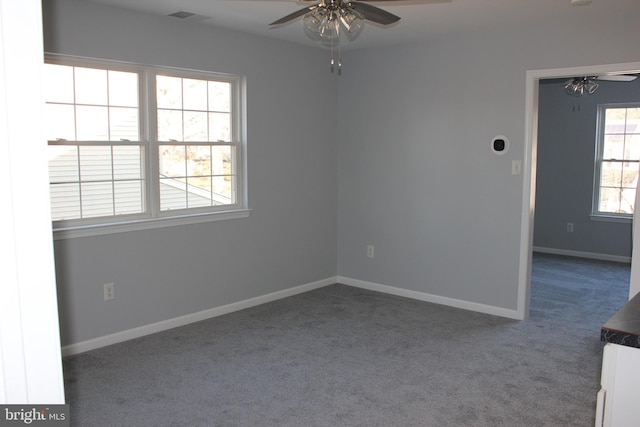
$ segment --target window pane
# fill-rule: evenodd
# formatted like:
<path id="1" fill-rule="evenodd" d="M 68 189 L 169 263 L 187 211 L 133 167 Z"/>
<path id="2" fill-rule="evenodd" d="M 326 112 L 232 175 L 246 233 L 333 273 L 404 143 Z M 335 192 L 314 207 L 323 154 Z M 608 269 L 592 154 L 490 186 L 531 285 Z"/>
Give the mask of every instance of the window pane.
<path id="1" fill-rule="evenodd" d="M 110 181 L 112 178 L 112 170 L 111 147 L 107 146 L 79 146 L 80 154 L 80 175 L 82 181 Z M 83 192 L 83 201 L 85 196 Z M 112 203 L 110 199 L 108 203 Z"/>
<path id="2" fill-rule="evenodd" d="M 160 207 L 162 211 L 178 209 L 183 209 L 187 207 L 187 200 L 186 181 L 172 178 L 160 178 Z"/>
<path id="3" fill-rule="evenodd" d="M 187 173 L 186 166 L 186 146 L 172 146 L 164 145 L 160 147 L 160 164 L 159 166 L 160 174 L 167 177 L 186 177 Z"/>
<path id="4" fill-rule="evenodd" d="M 211 196 L 211 178 L 207 177 L 200 177 L 198 178 L 189 178 L 187 182 L 188 184 L 187 189 L 188 187 L 187 199 L 188 207 L 192 208 L 195 207 L 210 206 L 212 205 Z"/>
<path id="5" fill-rule="evenodd" d="M 106 141 L 110 138 L 108 134 L 109 129 L 108 120 L 108 107 L 82 106 L 76 106 L 76 117 L 77 139 L 81 141 Z"/>
<path id="6" fill-rule="evenodd" d="M 212 182 L 213 186 L 213 192 L 212 196 L 214 205 L 220 205 L 233 204 L 236 202 L 235 197 L 235 192 L 231 189 L 235 188 L 235 177 L 229 176 L 224 177 L 214 177 Z"/>
<path id="7" fill-rule="evenodd" d="M 75 67 L 75 88 L 76 92 L 75 97 L 75 102 L 79 104 L 102 105 L 107 105 L 107 71 L 96 69 Z"/>
<path id="8" fill-rule="evenodd" d="M 165 76 L 157 76 L 156 80 L 157 102 L 157 108 L 182 109 L 182 83 L 180 78 Z"/>
<path id="9" fill-rule="evenodd" d="M 640 133 L 640 108 L 627 108 L 626 127 L 626 133 Z"/>
<path id="10" fill-rule="evenodd" d="M 52 141 L 59 139 L 67 140 L 71 141 L 76 140 L 75 131 L 74 109 L 73 105 L 51 104 L 47 104 L 45 111 L 45 135 L 47 140 Z"/>
<path id="11" fill-rule="evenodd" d="M 184 111 L 184 141 L 207 141 L 207 112 L 200 112 Z"/>
<path id="12" fill-rule="evenodd" d="M 196 110 L 207 111 L 207 81 L 190 79 L 183 79 L 183 108 L 187 110 Z"/>
<path id="13" fill-rule="evenodd" d="M 601 173 L 601 185 L 611 187 L 617 187 L 621 186 L 622 180 L 622 162 L 602 162 Z"/>
<path id="14" fill-rule="evenodd" d="M 119 181 L 114 183 L 115 199 L 115 215 L 140 213 L 144 211 L 143 200 L 143 193 L 144 189 L 142 181 Z"/>
<path id="15" fill-rule="evenodd" d="M 73 184 L 52 184 L 50 187 L 50 191 L 52 218 L 54 221 L 71 219 L 76 219 L 81 217 L 80 194 L 79 183 Z"/>
<path id="16" fill-rule="evenodd" d="M 187 146 L 187 174 L 192 177 L 211 176 L 211 146 Z"/>
<path id="17" fill-rule="evenodd" d="M 109 86 L 109 104 L 113 106 L 138 107 L 138 74 L 131 72 L 110 71 L 108 72 Z"/>
<path id="18" fill-rule="evenodd" d="M 215 142 L 216 141 L 231 141 L 231 114 L 227 113 L 209 113 L 209 141 Z"/>
<path id="19" fill-rule="evenodd" d="M 158 110 L 157 114 L 158 128 L 158 141 L 183 141 L 182 128 L 182 111 L 164 110 Z"/>
<path id="20" fill-rule="evenodd" d="M 605 115 L 605 133 L 624 133 L 625 127 L 626 108 L 607 108 Z"/>
<path id="21" fill-rule="evenodd" d="M 111 182 L 93 182 L 89 183 L 81 183 L 82 199 L 82 217 L 86 218 L 104 216 L 110 216 L 114 215 L 113 200 L 113 188 Z"/>
<path id="22" fill-rule="evenodd" d="M 624 135 L 605 135 L 604 140 L 603 159 L 613 159 L 622 160 L 624 157 Z"/>
<path id="23" fill-rule="evenodd" d="M 633 189 L 623 189 L 621 195 L 621 199 L 620 210 L 625 213 L 629 214 L 633 214 L 634 212 L 635 196 L 636 192 L 635 188 Z"/>
<path id="24" fill-rule="evenodd" d="M 79 180 L 78 159 L 78 151 L 76 146 L 48 146 L 49 168 L 49 178 L 51 183 L 77 182 Z"/>
<path id="25" fill-rule="evenodd" d="M 604 114 L 605 124 L 598 137 L 598 142 L 602 155 L 602 161 L 598 163 L 600 168 L 599 195 L 597 202 L 597 211 L 602 212 L 628 215 L 632 213 L 636 188 L 638 179 L 638 168 L 640 157 L 640 134 L 634 133 L 640 124 L 640 108 L 636 107 L 630 108 L 624 107 L 605 107 L 599 110 L 599 114 Z"/>
<path id="26" fill-rule="evenodd" d="M 131 108 L 109 107 L 110 135 L 110 140 L 115 141 L 123 140 L 136 141 L 140 140 L 139 134 L 138 117 L 138 108 Z"/>
<path id="27" fill-rule="evenodd" d="M 636 134 L 632 135 L 628 134 L 625 137 L 625 160 L 640 160 L 640 134 Z"/>
<path id="28" fill-rule="evenodd" d="M 231 84 L 226 82 L 210 81 L 208 83 L 209 95 L 209 111 L 226 112 L 231 112 L 230 92 Z"/>
<path id="29" fill-rule="evenodd" d="M 66 103 L 74 103 L 73 67 L 53 64 L 45 64 L 44 75 L 44 88 L 45 102 Z"/>
<path id="30" fill-rule="evenodd" d="M 212 153 L 213 175 L 228 175 L 232 173 L 232 146 L 213 146 L 212 149 Z"/>
<path id="31" fill-rule="evenodd" d="M 598 211 L 602 212 L 606 212 L 619 213 L 620 201 L 621 196 L 621 192 L 618 188 L 613 188 L 603 187 L 600 191 L 600 195 Z"/>
<path id="32" fill-rule="evenodd" d="M 142 169 L 143 165 L 143 151 L 142 147 L 138 146 L 124 147 L 126 146 L 113 146 L 113 175 L 115 180 L 123 180 L 127 179 L 132 180 L 141 180 L 143 177 Z"/>
<path id="33" fill-rule="evenodd" d="M 146 70 L 155 80 L 148 81 L 140 78 L 142 72 L 118 70 L 119 64 L 105 62 L 102 68 L 98 61 L 85 62 L 83 66 L 46 64 L 44 74 L 46 105 L 46 135 L 49 141 L 49 171 L 53 220 L 59 221 L 146 213 L 151 216 L 158 211 L 227 205 L 236 202 L 236 183 L 235 146 L 231 144 L 235 119 L 232 115 L 234 82 L 217 81 L 214 74 L 186 72 L 190 78 L 158 75 L 153 67 Z M 143 95 L 150 89 L 156 100 L 148 105 Z M 150 107 L 157 109 L 143 115 L 141 109 Z M 159 201 L 148 195 L 148 191 L 160 195 Z M 83 221 L 72 221 L 68 226 L 83 225 Z M 158 148 L 147 151 L 148 144 L 154 144 Z M 155 206 L 148 206 L 149 201 L 160 202 Z M 155 123 L 147 123 L 147 117 L 152 117 Z M 149 168 L 149 160 L 157 165 Z M 151 135 L 146 134 L 151 125 Z"/>
<path id="34" fill-rule="evenodd" d="M 635 188 L 638 176 L 638 162 L 624 162 L 622 165 L 622 183 L 621 183 L 623 187 L 631 187 Z"/>

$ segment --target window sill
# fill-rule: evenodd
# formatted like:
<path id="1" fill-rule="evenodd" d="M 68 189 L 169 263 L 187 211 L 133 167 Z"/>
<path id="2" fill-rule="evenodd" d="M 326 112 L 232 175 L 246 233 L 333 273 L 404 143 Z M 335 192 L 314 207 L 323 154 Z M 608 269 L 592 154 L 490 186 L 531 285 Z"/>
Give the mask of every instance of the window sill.
<path id="1" fill-rule="evenodd" d="M 631 223 L 633 219 L 632 217 L 625 217 L 615 216 L 601 215 L 591 214 L 590 219 L 594 221 L 610 222 L 627 223 Z"/>
<path id="2" fill-rule="evenodd" d="M 193 224 L 224 220 L 244 218 L 248 217 L 251 209 L 242 209 L 240 210 L 179 216 L 129 221 L 107 224 L 93 225 L 53 229 L 53 236 L 54 240 L 59 240 L 112 234 L 135 231 L 154 229 L 182 225 Z"/>

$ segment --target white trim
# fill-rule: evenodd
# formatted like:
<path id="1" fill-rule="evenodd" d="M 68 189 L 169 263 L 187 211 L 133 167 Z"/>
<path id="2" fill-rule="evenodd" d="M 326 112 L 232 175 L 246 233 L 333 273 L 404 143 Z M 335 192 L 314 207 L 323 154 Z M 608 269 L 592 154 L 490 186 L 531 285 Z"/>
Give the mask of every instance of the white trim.
<path id="1" fill-rule="evenodd" d="M 201 70 L 185 69 L 65 55 L 53 53 L 45 53 L 45 62 L 73 67 L 88 67 L 103 70 L 111 70 L 131 72 L 138 74 L 138 92 L 139 140 L 134 144 L 144 149 L 142 179 L 145 183 L 142 196 L 145 201 L 142 212 L 131 214 L 57 220 L 53 221 L 54 239 L 91 236 L 145 229 L 226 219 L 246 217 L 248 213 L 246 154 L 246 77 Z M 229 146 L 233 149 L 232 173 L 235 186 L 232 190 L 236 201 L 232 204 L 226 204 L 169 210 L 161 208 L 159 199 L 161 180 L 158 168 L 158 146 L 175 143 L 171 141 L 158 140 L 156 125 L 158 111 L 155 94 L 156 76 L 170 76 L 180 78 L 193 78 L 205 81 L 227 82 L 230 86 L 230 111 L 232 132 L 230 141 L 175 141 L 177 145 Z M 96 145 L 106 146 L 121 145 L 120 141 L 95 141 L 71 140 L 63 143 L 48 140 L 49 145 L 91 146 Z"/>
<path id="2" fill-rule="evenodd" d="M 336 277 L 328 278 L 291 288 L 233 303 L 178 317 L 96 338 L 64 346 L 62 350 L 62 356 L 68 356 L 81 353 L 103 347 L 171 329 L 249 308 L 331 285 L 336 283 Z"/>
<path id="3" fill-rule="evenodd" d="M 384 285 L 341 276 L 338 276 L 337 282 L 348 286 L 360 288 L 392 295 L 404 297 L 421 301 L 443 305 L 487 314 L 519 320 L 522 320 L 518 312 L 514 310 L 456 299 L 432 294 Z"/>
<path id="4" fill-rule="evenodd" d="M 103 235 L 126 232 L 152 229 L 182 225 L 217 221 L 242 218 L 248 217 L 251 211 L 250 209 L 214 212 L 200 214 L 195 214 L 171 217 L 164 217 L 148 219 L 127 221 L 116 223 L 109 223 L 54 229 L 54 240 L 60 240 L 81 237 L 85 237 Z"/>
<path id="5" fill-rule="evenodd" d="M 60 349 L 59 321 L 51 233 L 51 223 L 46 154 L 46 144 L 43 137 L 42 54 L 42 19 L 41 0 L 16 1 L 12 0 L 0 0 L 0 199 L 4 203 L 0 213 L 0 247 L 2 254 L 0 267 L 0 404 L 63 404 L 65 400 Z"/>
<path id="6" fill-rule="evenodd" d="M 538 84 L 540 79 L 585 76 L 612 73 L 640 73 L 640 62 L 611 64 L 538 70 L 528 70 L 526 74 L 525 117 L 525 140 L 523 170 L 523 187 L 521 221 L 519 271 L 518 288 L 518 313 L 524 318 L 528 317 L 529 308 L 531 273 L 531 259 L 533 244 L 533 230 L 535 203 L 535 184 L 537 145 L 538 103 Z"/>
<path id="7" fill-rule="evenodd" d="M 618 163 L 622 171 L 625 163 L 636 163 L 636 170 L 638 165 L 638 160 L 628 159 L 621 159 L 604 158 L 604 153 L 606 142 L 606 113 L 607 109 L 620 108 L 631 109 L 640 107 L 640 102 L 624 102 L 622 103 L 605 103 L 597 105 L 596 143 L 596 155 L 594 163 L 594 179 L 592 196 L 591 219 L 595 220 L 617 222 L 630 222 L 633 217 L 633 212 L 629 213 L 616 213 L 609 211 L 600 211 L 599 206 L 600 196 L 603 185 L 601 179 L 602 166 L 604 162 L 611 162 Z M 621 189 L 625 188 L 622 182 L 620 186 L 613 187 Z M 624 134 L 620 135 L 626 137 L 627 133 L 625 128 Z M 637 187 L 637 183 L 638 179 L 636 178 L 634 187 Z M 623 202 L 619 200 L 619 205 Z"/>
<path id="8" fill-rule="evenodd" d="M 571 250 L 552 248 L 533 246 L 533 252 L 552 254 L 559 255 L 598 260 L 619 262 L 624 263 L 631 263 L 631 257 L 598 253 Z"/>

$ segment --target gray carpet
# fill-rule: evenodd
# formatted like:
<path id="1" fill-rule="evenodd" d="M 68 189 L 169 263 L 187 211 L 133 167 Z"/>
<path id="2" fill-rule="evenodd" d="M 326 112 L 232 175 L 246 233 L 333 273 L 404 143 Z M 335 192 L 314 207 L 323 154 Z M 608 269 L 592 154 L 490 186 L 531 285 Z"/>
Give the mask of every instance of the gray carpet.
<path id="1" fill-rule="evenodd" d="M 82 426 L 538 426 L 593 426 L 603 344 L 599 340 L 600 326 L 626 302 L 630 267 L 623 264 L 535 254 L 530 319 L 522 322 L 371 292 L 338 284 L 250 309 L 64 359 L 65 386 L 73 425 Z"/>

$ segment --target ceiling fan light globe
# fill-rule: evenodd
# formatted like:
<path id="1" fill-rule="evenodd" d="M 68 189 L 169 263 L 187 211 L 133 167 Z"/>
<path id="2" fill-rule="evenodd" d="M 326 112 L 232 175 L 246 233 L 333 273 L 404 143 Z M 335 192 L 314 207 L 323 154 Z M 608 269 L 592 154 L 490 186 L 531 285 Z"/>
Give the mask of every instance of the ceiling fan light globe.
<path id="1" fill-rule="evenodd" d="M 590 96 L 592 94 L 598 89 L 599 85 L 592 80 L 587 80 L 584 85 L 584 88 Z"/>
<path id="2" fill-rule="evenodd" d="M 565 93 L 572 96 L 579 97 L 583 95 L 583 88 L 581 84 L 580 84 L 574 80 L 574 81 L 570 82 L 565 85 Z"/>
<path id="3" fill-rule="evenodd" d="M 345 31 L 347 38 L 351 41 L 358 37 L 358 36 L 362 31 L 364 27 L 364 15 L 357 11 L 349 7 L 345 7 L 340 10 L 340 21 Z"/>
<path id="4" fill-rule="evenodd" d="M 364 21 L 359 21 L 353 24 L 352 23 L 350 30 L 346 31 L 346 36 L 349 41 L 352 41 L 356 39 L 362 32 L 364 28 Z"/>
<path id="5" fill-rule="evenodd" d="M 321 42 L 329 46 L 336 45 L 339 38 L 340 33 L 339 28 L 339 22 L 336 18 L 330 15 L 324 19 L 320 28 L 319 34 L 321 39 Z"/>
<path id="6" fill-rule="evenodd" d="M 339 37 L 335 35 L 330 35 L 328 34 L 320 38 L 320 44 L 326 47 L 337 47 L 339 43 Z"/>
<path id="7" fill-rule="evenodd" d="M 310 39 L 318 42 L 321 38 L 320 34 L 324 20 L 323 13 L 317 9 L 313 11 L 306 14 L 303 19 L 303 28 L 305 33 Z"/>

